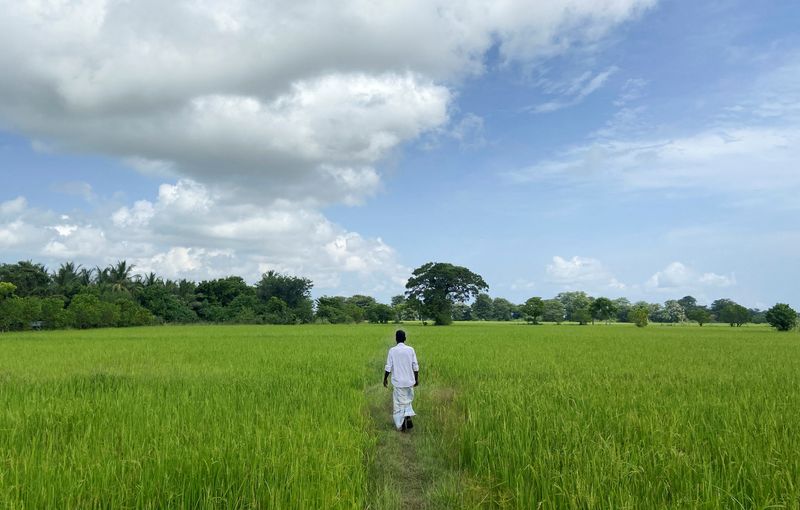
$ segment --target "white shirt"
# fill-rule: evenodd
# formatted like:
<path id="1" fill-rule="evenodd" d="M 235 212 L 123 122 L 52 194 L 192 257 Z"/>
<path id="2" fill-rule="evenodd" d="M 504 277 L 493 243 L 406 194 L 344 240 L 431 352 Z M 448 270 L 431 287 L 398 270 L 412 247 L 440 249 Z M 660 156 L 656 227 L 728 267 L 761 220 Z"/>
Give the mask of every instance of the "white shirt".
<path id="1" fill-rule="evenodd" d="M 413 348 L 402 343 L 398 343 L 397 345 L 389 350 L 386 364 L 385 371 L 391 373 L 391 381 L 393 386 L 398 388 L 413 387 L 415 383 L 414 372 L 419 370 L 416 354 Z"/>

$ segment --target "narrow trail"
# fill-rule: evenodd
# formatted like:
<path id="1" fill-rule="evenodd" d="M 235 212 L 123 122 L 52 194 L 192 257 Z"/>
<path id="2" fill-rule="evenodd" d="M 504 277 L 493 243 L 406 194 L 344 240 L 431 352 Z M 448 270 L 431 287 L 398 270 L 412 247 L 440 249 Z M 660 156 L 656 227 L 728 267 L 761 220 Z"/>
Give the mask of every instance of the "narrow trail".
<path id="1" fill-rule="evenodd" d="M 376 448 L 369 467 L 369 499 L 366 508 L 372 510 L 462 508 L 456 501 L 468 477 L 452 468 L 446 460 L 449 452 L 445 452 L 441 436 L 448 427 L 452 431 L 457 414 L 453 404 L 455 393 L 454 389 L 440 387 L 421 374 L 422 384 L 417 388 L 414 403 L 415 411 L 420 414 L 414 420 L 414 427 L 410 432 L 401 433 L 395 429 L 391 417 L 392 410 L 391 389 L 384 388 L 380 382 L 385 353 L 380 353 L 381 359 L 375 358 L 370 364 L 370 376 L 377 382 L 365 388 L 366 408 L 376 440 Z"/>
<path id="2" fill-rule="evenodd" d="M 413 430 L 407 433 L 397 432 L 391 420 L 391 390 L 384 388 L 380 383 L 367 388 L 366 393 L 369 414 L 372 421 L 377 439 L 376 451 L 371 474 L 373 500 L 367 508 L 379 510 L 390 509 L 418 509 L 429 508 L 426 496 L 426 478 L 424 473 L 426 462 L 419 458 L 416 442 L 422 432 L 423 426 L 416 424 Z"/>

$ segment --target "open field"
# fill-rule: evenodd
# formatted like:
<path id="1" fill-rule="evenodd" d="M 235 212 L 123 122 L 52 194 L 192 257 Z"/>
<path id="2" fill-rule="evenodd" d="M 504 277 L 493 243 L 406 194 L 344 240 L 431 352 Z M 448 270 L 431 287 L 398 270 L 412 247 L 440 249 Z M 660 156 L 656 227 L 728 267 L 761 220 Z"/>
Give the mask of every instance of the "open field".
<path id="1" fill-rule="evenodd" d="M 543 508 L 798 508 L 800 501 L 800 338 L 796 331 L 782 334 L 763 327 L 730 327 L 537 326 L 470 323 L 441 328 L 404 325 L 423 365 L 415 407 L 420 416 L 411 435 L 396 434 L 389 421 L 389 392 L 380 385 L 385 350 L 393 344 L 394 325 L 174 327 L 11 334 L 0 335 L 0 507 L 14 508 L 94 507 L 193 508 L 455 508 L 474 507 Z"/>

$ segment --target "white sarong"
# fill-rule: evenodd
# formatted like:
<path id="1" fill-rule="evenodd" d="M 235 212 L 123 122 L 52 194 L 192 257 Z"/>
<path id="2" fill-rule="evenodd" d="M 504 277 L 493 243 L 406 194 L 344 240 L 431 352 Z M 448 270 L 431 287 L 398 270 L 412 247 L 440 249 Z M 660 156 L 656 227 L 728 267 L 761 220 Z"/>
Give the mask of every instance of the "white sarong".
<path id="1" fill-rule="evenodd" d="M 393 417 L 394 423 L 397 429 L 401 429 L 405 417 L 412 417 L 416 415 L 412 407 L 412 403 L 414 396 L 414 392 L 413 387 L 407 387 L 403 388 L 393 387 Z"/>

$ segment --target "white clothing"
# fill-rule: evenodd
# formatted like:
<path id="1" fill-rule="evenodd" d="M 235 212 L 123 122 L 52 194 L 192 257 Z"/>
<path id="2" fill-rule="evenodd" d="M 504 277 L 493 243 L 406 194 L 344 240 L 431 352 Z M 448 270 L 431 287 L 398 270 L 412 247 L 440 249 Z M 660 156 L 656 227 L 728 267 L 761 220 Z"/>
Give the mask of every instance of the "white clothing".
<path id="1" fill-rule="evenodd" d="M 398 430 L 402 427 L 405 417 L 412 417 L 416 415 L 413 409 L 412 404 L 414 393 L 413 387 L 393 387 L 393 420 L 395 425 Z"/>
<path id="2" fill-rule="evenodd" d="M 419 370 L 416 354 L 413 348 L 402 343 L 398 343 L 395 347 L 392 347 L 389 351 L 385 367 L 385 371 L 391 373 L 391 379 L 392 385 L 396 388 L 406 388 L 413 387 L 416 381 L 414 376 L 414 372 Z"/>

